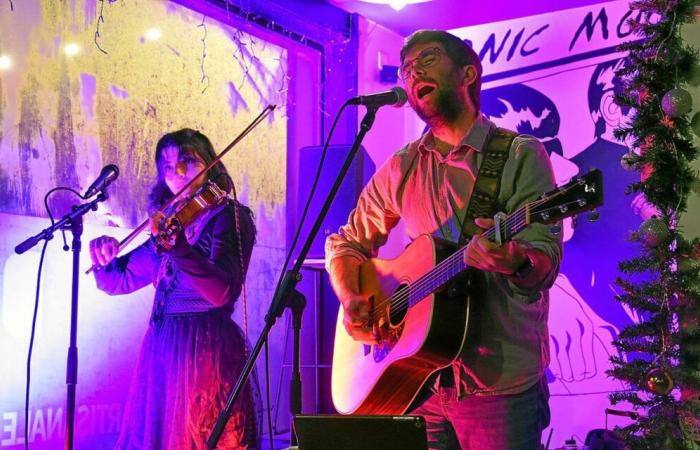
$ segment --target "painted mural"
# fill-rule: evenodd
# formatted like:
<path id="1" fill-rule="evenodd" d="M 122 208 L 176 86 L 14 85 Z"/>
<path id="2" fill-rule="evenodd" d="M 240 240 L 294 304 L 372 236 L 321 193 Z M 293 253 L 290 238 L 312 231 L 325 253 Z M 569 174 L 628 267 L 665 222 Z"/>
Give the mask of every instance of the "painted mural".
<path id="1" fill-rule="evenodd" d="M 23 255 L 14 255 L 14 246 L 49 225 L 43 196 L 57 185 L 83 192 L 106 164 L 117 164 L 122 173 L 110 189 L 110 199 L 88 216 L 83 242 L 103 234 L 122 237 L 145 218 L 146 196 L 156 173 L 151 154 L 160 134 L 186 126 L 204 131 L 220 151 L 269 103 L 285 105 L 287 51 L 263 39 L 172 2 L 157 0 L 26 0 L 0 3 L 0 55 L 11 55 L 0 63 L 0 356 L 0 449 L 22 449 L 25 422 L 33 450 L 58 448 L 63 438 L 65 393 L 65 361 L 70 293 L 70 253 L 61 251 L 62 239 L 58 233 L 48 249 L 41 286 L 33 362 L 29 420 L 25 420 L 23 392 L 40 245 Z M 617 84 L 613 71 L 625 61 L 614 47 L 630 35 L 624 20 L 630 16 L 626 0 L 452 31 L 472 44 L 484 62 L 483 111 L 501 126 L 537 136 L 547 147 L 560 184 L 593 166 L 604 171 L 605 203 L 596 222 L 584 216 L 564 224 L 564 264 L 551 292 L 549 385 L 552 396 L 551 448 L 573 435 L 582 443 L 588 430 L 604 427 L 608 393 L 625 388 L 605 375 L 614 337 L 624 325 L 639 319 L 614 300 L 617 262 L 636 251 L 635 244 L 625 239 L 649 213 L 642 198 L 624 195 L 625 186 L 634 180 L 634 173 L 623 170 L 619 160 L 628 148 L 612 136 L 612 129 L 630 114 L 611 103 Z M 122 398 L 149 314 L 152 291 L 148 289 L 120 299 L 100 294 L 88 276 L 81 280 L 77 438 L 83 448 L 110 448 L 121 420 Z M 285 254 L 287 126 L 284 108 L 280 109 L 224 159 L 242 200 L 253 208 L 259 233 L 248 280 L 250 335 L 257 336 L 266 308 L 274 285 Z M 60 191 L 48 200 L 54 216 L 62 216 L 79 199 Z M 235 316 L 242 323 L 240 307 Z M 85 253 L 82 266 L 89 266 Z"/>
<path id="2" fill-rule="evenodd" d="M 14 246 L 49 225 L 43 196 L 58 185 L 83 193 L 105 164 L 117 164 L 121 174 L 109 189 L 109 199 L 87 216 L 83 244 L 102 233 L 120 238 L 146 218 L 146 200 L 155 176 L 153 156 L 156 142 L 163 133 L 187 126 L 207 134 L 220 152 L 269 104 L 278 104 L 278 109 L 223 159 L 233 178 L 240 199 L 255 212 L 258 236 L 248 279 L 249 340 L 258 334 L 285 252 L 287 122 L 284 105 L 287 94 L 287 50 L 226 23 L 236 23 L 219 9 L 218 20 L 170 1 L 31 0 L 0 3 L 0 154 L 0 355 L 0 448 L 23 448 L 25 370 L 41 244 L 23 255 L 14 255 Z M 79 373 L 76 423 L 77 443 L 85 448 L 110 448 L 121 419 L 123 397 L 149 314 L 153 291 L 149 287 L 133 295 L 110 298 L 96 290 L 92 277 L 81 275 L 79 322 Z M 63 237 L 57 233 L 47 252 L 41 285 L 34 352 L 28 435 L 34 449 L 59 448 L 64 437 L 65 367 L 70 305 L 70 253 L 62 252 Z M 51 195 L 48 204 L 54 217 L 61 217 L 82 200 L 64 190 Z M 89 268 L 89 257 L 84 250 L 81 267 Z M 240 303 L 234 317 L 242 324 Z"/>
<path id="3" fill-rule="evenodd" d="M 638 319 L 632 311 L 623 308 L 613 297 L 619 292 L 615 282 L 618 262 L 635 254 L 638 245 L 629 240 L 630 235 L 649 214 L 643 198 L 632 198 L 625 193 L 626 187 L 635 181 L 636 172 L 624 170 L 620 162 L 628 147 L 614 138 L 612 131 L 631 113 L 613 104 L 613 97 L 620 84 L 613 73 L 626 61 L 615 47 L 630 35 L 625 21 L 631 16 L 626 1 L 616 1 L 550 14 L 461 29 L 452 31 L 474 47 L 484 64 L 482 111 L 500 126 L 538 137 L 548 150 L 559 185 L 593 168 L 601 169 L 604 177 L 604 205 L 597 209 L 598 218 L 589 214 L 566 220 L 563 227 L 564 257 L 559 276 L 550 292 L 550 364 L 547 375 L 551 396 L 552 422 L 542 439 L 551 438 L 551 449 L 572 437 L 582 444 L 591 429 L 604 427 L 607 422 L 605 410 L 611 406 L 606 395 L 625 388 L 623 384 L 608 377 L 605 371 L 611 368 L 609 357 L 617 352 L 612 344 L 620 329 Z M 618 423 L 611 415 L 610 425 Z"/>

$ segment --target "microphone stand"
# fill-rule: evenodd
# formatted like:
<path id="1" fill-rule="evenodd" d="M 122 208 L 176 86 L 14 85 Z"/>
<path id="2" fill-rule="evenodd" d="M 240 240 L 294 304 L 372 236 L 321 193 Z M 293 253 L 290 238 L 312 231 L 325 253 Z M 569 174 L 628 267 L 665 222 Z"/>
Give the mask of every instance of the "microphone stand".
<path id="1" fill-rule="evenodd" d="M 79 281 L 79 266 L 81 246 L 81 237 L 83 230 L 83 216 L 91 210 L 96 211 L 99 203 L 105 201 L 108 197 L 107 191 L 103 190 L 91 202 L 72 207 L 72 212 L 64 216 L 61 220 L 46 228 L 36 235 L 27 239 L 15 247 L 15 252 L 20 255 L 33 247 L 41 240 L 51 240 L 55 231 L 62 229 L 71 231 L 73 236 L 71 247 L 73 253 L 72 270 L 70 337 L 67 360 L 66 377 L 67 392 L 66 411 L 67 416 L 65 425 L 65 450 L 73 450 L 77 375 L 78 358 L 77 339 L 77 324 Z"/>
<path id="2" fill-rule="evenodd" d="M 265 319 L 265 325 L 256 344 L 252 350 L 237 381 L 229 395 L 225 406 L 219 415 L 207 442 L 208 449 L 215 449 L 218 442 L 231 415 L 233 406 L 248 378 L 273 325 L 282 314 L 285 308 L 290 308 L 293 314 L 294 334 L 294 355 L 292 379 L 290 383 L 290 410 L 292 417 L 301 413 L 301 396 L 302 392 L 299 366 L 299 331 L 301 324 L 301 317 L 306 301 L 303 295 L 296 289 L 296 285 L 301 279 L 300 269 L 318 232 L 336 194 L 360 146 L 362 141 L 374 122 L 378 106 L 367 106 L 367 110 L 361 124 L 360 129 L 339 173 L 297 258 L 293 267 L 285 273 L 279 287 L 275 293 Z M 296 444 L 296 437 L 293 430 L 290 434 L 290 444 Z"/>

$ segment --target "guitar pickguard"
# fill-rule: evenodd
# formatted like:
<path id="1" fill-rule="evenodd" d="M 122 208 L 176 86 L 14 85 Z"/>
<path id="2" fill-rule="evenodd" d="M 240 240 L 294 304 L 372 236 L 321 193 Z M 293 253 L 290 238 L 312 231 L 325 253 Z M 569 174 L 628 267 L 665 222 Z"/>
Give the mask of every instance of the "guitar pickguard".
<path id="1" fill-rule="evenodd" d="M 395 327 L 389 327 L 387 326 L 385 331 L 381 333 L 381 339 L 379 343 L 372 345 L 372 355 L 375 362 L 378 363 L 382 361 L 391 351 L 399 340 L 403 330 L 403 323 Z"/>

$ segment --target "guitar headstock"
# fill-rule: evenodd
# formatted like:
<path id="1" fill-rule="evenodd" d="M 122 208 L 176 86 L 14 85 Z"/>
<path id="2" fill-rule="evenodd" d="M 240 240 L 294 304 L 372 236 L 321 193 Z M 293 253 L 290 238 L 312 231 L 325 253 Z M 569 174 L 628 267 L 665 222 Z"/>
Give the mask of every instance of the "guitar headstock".
<path id="1" fill-rule="evenodd" d="M 554 223 L 562 219 L 600 206 L 603 202 L 602 172 L 596 168 L 581 176 L 576 177 L 566 184 L 546 193 L 537 200 L 528 204 L 528 223 L 537 222 L 547 224 Z"/>

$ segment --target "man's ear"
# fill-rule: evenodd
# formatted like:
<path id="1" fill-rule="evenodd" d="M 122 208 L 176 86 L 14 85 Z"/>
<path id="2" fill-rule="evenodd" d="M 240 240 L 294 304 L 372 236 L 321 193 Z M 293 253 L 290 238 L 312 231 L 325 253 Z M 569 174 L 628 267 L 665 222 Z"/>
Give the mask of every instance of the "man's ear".
<path id="1" fill-rule="evenodd" d="M 463 82 L 464 82 L 466 86 L 473 84 L 476 79 L 477 75 L 477 73 L 476 68 L 472 65 L 467 65 L 462 68 L 463 74 Z"/>

